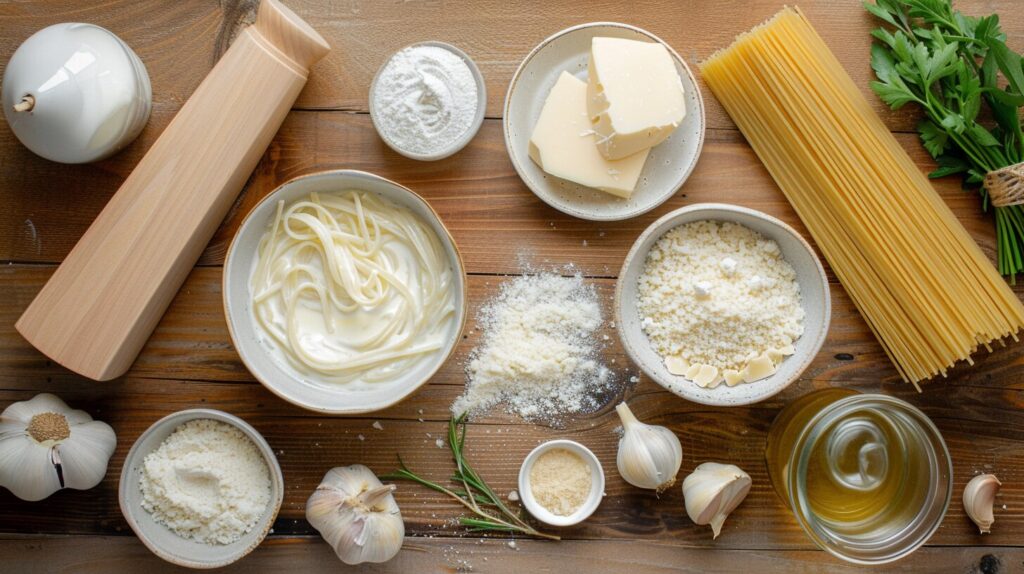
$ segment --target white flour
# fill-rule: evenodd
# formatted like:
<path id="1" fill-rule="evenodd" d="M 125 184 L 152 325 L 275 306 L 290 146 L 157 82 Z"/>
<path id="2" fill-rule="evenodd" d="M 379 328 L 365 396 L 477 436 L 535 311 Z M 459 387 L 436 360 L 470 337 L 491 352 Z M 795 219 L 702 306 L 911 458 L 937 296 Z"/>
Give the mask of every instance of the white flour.
<path id="1" fill-rule="evenodd" d="M 467 368 L 468 381 L 465 393 L 452 405 L 452 414 L 478 414 L 499 403 L 505 403 L 508 411 L 528 419 L 556 420 L 560 415 L 592 410 L 598 406 L 597 395 L 611 386 L 611 372 L 599 361 L 600 346 L 596 332 L 603 320 L 596 290 L 580 276 L 564 277 L 550 273 L 515 277 L 504 284 L 499 293 L 481 309 L 477 325 L 483 330 L 483 341 L 473 352 Z"/>
<path id="2" fill-rule="evenodd" d="M 391 58 L 380 73 L 371 98 L 374 122 L 383 137 L 396 147 L 417 154 L 434 154 L 450 148 L 470 129 L 477 111 L 477 87 L 473 74 L 461 57 L 446 49 L 434 46 L 416 46 L 401 50 Z"/>
<path id="3" fill-rule="evenodd" d="M 258 522 L 270 502 L 270 474 L 263 457 L 253 442 L 235 427 L 219 421 L 200 419 L 183 423 L 154 451 L 145 457 L 140 485 L 143 495 L 142 506 L 153 515 L 154 519 L 168 527 L 180 536 L 208 544 L 228 544 L 237 540 Z"/>

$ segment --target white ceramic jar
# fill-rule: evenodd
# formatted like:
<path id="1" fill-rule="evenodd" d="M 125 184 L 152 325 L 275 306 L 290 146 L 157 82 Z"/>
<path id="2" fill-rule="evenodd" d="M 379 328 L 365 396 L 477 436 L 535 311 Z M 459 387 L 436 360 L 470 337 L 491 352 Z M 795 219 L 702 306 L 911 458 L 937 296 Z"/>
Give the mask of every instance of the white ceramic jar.
<path id="1" fill-rule="evenodd" d="M 151 87 L 146 69 L 136 54 L 114 34 L 99 26 L 83 23 L 61 23 L 44 28 L 31 36 L 16 50 L 5 70 L 0 98 L 6 119 L 17 138 L 33 152 L 49 160 L 65 163 L 85 163 L 103 159 L 120 150 L 137 137 L 148 120 L 151 108 Z"/>

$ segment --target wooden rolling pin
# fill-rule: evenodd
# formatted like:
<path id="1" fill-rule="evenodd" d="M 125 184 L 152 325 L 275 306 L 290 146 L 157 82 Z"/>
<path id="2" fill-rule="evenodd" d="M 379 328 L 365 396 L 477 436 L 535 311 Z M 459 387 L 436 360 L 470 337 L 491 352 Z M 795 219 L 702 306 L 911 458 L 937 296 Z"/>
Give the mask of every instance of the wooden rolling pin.
<path id="1" fill-rule="evenodd" d="M 324 38 L 277 0 L 263 0 L 254 24 L 244 29 L 133 171 L 15 325 L 19 332 L 40 351 L 69 369 L 96 380 L 109 380 L 127 371 L 246 182 L 306 82 L 309 68 L 331 50 Z"/>

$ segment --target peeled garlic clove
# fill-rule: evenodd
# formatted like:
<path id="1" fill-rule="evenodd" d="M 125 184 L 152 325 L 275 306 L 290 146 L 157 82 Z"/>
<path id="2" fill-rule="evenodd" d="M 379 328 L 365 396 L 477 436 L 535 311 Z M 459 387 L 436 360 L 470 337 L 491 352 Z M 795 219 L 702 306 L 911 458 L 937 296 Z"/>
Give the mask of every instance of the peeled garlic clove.
<path id="1" fill-rule="evenodd" d="M 332 468 L 308 500 L 306 506 L 306 518 L 310 523 L 334 549 L 336 554 L 344 563 L 353 565 L 365 562 L 379 563 L 388 561 L 398 553 L 404 539 L 404 523 L 392 493 L 395 489 L 395 485 L 383 485 L 370 469 L 362 465 Z"/>
<path id="2" fill-rule="evenodd" d="M 713 537 L 717 538 L 727 516 L 742 502 L 749 492 L 752 481 L 749 475 L 736 466 L 709 462 L 699 465 L 683 482 L 683 493 L 687 515 L 698 525 L 710 524 L 713 531 Z"/>
<path id="3" fill-rule="evenodd" d="M 994 518 L 993 510 L 995 497 L 1002 483 L 992 474 L 983 474 L 975 476 L 966 486 L 963 495 L 963 505 L 968 516 L 979 528 L 981 534 L 990 533 Z"/>
<path id="4" fill-rule="evenodd" d="M 623 435 L 620 440 L 617 458 L 617 467 L 624 480 L 637 487 L 656 490 L 660 492 L 674 484 L 682 459 L 682 448 L 678 438 L 669 428 L 641 423 L 624 402 L 615 407 L 623 425 Z"/>

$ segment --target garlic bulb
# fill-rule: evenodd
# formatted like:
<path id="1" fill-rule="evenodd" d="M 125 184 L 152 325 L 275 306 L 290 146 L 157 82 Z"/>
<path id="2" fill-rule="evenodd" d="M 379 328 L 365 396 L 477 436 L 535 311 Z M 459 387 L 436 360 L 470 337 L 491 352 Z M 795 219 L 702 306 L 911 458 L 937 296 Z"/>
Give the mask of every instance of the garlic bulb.
<path id="1" fill-rule="evenodd" d="M 751 477 L 735 465 L 730 465 L 707 462 L 700 465 L 683 481 L 683 492 L 686 510 L 690 518 L 698 525 L 710 524 L 713 531 L 713 538 L 717 538 L 726 518 L 746 497 L 751 487 Z"/>
<path id="2" fill-rule="evenodd" d="M 623 435 L 619 443 L 617 459 L 617 465 L 620 475 L 629 483 L 640 488 L 653 489 L 661 492 L 674 484 L 682 461 L 682 448 L 679 440 L 671 430 L 665 427 L 650 425 L 639 422 L 624 401 L 615 408 L 623 424 Z"/>
<path id="3" fill-rule="evenodd" d="M 111 427 L 105 423 L 93 420 L 85 411 L 72 409 L 60 399 L 52 394 L 42 393 L 27 401 L 11 404 L 0 415 L 0 486 L 7 487 L 16 497 L 29 501 L 41 500 L 63 488 L 85 490 L 96 486 L 106 474 L 108 462 L 116 446 L 116 436 Z"/>
<path id="4" fill-rule="evenodd" d="M 306 518 L 311 524 L 334 549 L 337 555 L 344 563 L 352 565 L 368 562 L 386 562 L 395 556 L 401 548 L 404 537 L 404 523 L 392 493 L 395 489 L 395 485 L 383 485 L 369 468 L 359 464 L 346 467 L 337 467 L 330 470 L 308 500 L 306 506 Z"/>
<path id="5" fill-rule="evenodd" d="M 990 533 L 994 518 L 993 510 L 994 504 L 994 498 L 1002 484 L 995 475 L 989 474 L 976 475 L 966 486 L 963 495 L 963 505 L 968 516 L 979 528 L 981 534 Z"/>

